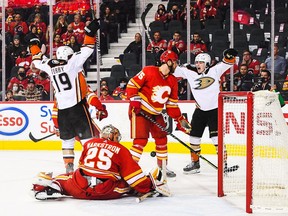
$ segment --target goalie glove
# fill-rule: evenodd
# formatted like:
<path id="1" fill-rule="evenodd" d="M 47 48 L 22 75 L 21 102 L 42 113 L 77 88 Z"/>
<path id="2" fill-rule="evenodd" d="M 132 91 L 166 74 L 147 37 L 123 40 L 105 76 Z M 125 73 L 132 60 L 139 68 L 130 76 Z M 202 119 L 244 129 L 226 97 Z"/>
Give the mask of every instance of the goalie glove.
<path id="1" fill-rule="evenodd" d="M 180 117 L 175 119 L 175 120 L 177 123 L 177 129 L 178 129 L 187 134 L 190 134 L 191 129 L 192 131 L 192 126 L 190 124 L 185 118 L 182 114 Z"/>
<path id="2" fill-rule="evenodd" d="M 92 37 L 94 37 L 95 36 L 97 31 L 100 27 L 100 25 L 98 21 L 100 20 L 97 19 L 95 19 L 91 21 L 88 25 L 89 26 L 85 26 L 84 30 L 86 35 Z"/>
<path id="3" fill-rule="evenodd" d="M 98 119 L 100 121 L 103 119 L 108 117 L 108 113 L 105 105 L 103 103 L 102 105 L 103 109 L 99 110 L 97 110 L 96 115 L 96 119 Z"/>
<path id="4" fill-rule="evenodd" d="M 227 63 L 234 64 L 236 61 L 236 57 L 238 54 L 238 53 L 235 49 L 231 48 L 227 49 L 223 52 L 223 61 Z"/>
<path id="5" fill-rule="evenodd" d="M 151 180 L 153 187 L 154 190 L 159 193 L 163 195 L 168 197 L 172 195 L 169 188 L 168 189 L 168 185 L 164 182 L 162 173 L 159 167 L 155 167 L 157 168 L 153 168 L 149 173 L 149 176 Z"/>

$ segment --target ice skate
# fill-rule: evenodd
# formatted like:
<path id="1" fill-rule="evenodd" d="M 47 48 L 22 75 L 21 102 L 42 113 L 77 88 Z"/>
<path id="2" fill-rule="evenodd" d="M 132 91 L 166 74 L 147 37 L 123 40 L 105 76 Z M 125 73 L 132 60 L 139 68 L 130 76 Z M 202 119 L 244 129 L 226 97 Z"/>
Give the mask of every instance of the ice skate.
<path id="1" fill-rule="evenodd" d="M 192 162 L 188 164 L 184 169 L 183 167 L 184 174 L 193 174 L 200 173 L 200 165 L 199 161 L 193 162 L 192 160 Z"/>
<path id="2" fill-rule="evenodd" d="M 167 177 L 172 178 L 176 177 L 176 173 L 175 172 L 171 170 L 166 167 L 166 173 Z"/>
<path id="3" fill-rule="evenodd" d="M 74 164 L 70 162 L 70 164 L 69 162 L 66 166 L 66 172 L 67 174 L 73 172 L 74 172 Z"/>
<path id="4" fill-rule="evenodd" d="M 166 176 L 170 178 L 172 178 L 176 177 L 176 173 L 168 168 L 167 166 L 166 168 Z M 163 168 L 160 168 L 162 172 L 163 172 L 162 169 Z"/>

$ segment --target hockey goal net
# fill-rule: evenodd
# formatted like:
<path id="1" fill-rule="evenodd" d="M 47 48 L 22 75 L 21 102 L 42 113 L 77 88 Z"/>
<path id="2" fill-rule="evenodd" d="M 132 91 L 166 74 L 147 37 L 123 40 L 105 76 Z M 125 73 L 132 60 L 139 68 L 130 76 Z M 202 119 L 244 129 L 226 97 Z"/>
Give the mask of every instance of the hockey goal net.
<path id="1" fill-rule="evenodd" d="M 288 128 L 281 109 L 277 93 L 266 91 L 259 91 L 257 92 L 221 92 L 219 96 L 218 137 L 219 135 L 218 152 L 218 196 L 221 197 L 227 194 L 227 200 L 230 197 L 245 197 L 246 207 L 246 212 L 251 213 L 256 210 L 261 211 L 279 211 L 282 213 L 288 211 Z M 239 169 L 233 172 L 223 172 L 227 160 L 228 167 L 232 165 L 239 165 Z"/>

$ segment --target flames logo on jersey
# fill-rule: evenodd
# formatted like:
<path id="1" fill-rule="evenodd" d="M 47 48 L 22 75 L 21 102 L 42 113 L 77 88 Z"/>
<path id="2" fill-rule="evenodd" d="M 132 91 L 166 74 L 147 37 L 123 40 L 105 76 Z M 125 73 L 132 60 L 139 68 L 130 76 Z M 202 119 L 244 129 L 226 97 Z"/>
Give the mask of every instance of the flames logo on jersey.
<path id="1" fill-rule="evenodd" d="M 153 86 L 151 99 L 153 102 L 157 102 L 161 104 L 165 104 L 166 103 L 171 92 L 171 88 L 168 86 L 155 86 L 154 88 Z"/>
<path id="2" fill-rule="evenodd" d="M 204 89 L 212 85 L 215 81 L 216 80 L 210 77 L 202 77 L 197 79 L 196 78 L 196 83 L 198 80 L 198 86 L 194 88 L 197 89 Z"/>

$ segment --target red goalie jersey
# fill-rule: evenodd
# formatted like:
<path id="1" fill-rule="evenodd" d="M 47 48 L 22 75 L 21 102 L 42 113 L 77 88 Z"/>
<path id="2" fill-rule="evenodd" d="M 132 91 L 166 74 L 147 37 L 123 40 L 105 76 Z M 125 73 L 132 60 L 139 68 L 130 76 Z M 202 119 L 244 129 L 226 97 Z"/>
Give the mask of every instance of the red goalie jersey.
<path id="1" fill-rule="evenodd" d="M 152 182 L 142 171 L 139 165 L 133 160 L 129 150 L 124 147 L 120 143 L 100 138 L 93 138 L 84 144 L 82 153 L 79 162 L 79 169 L 73 174 L 73 178 L 67 174 L 58 176 L 54 178 L 61 187 L 63 194 L 67 195 L 71 195 L 76 198 L 83 199 L 109 199 L 118 198 L 127 193 L 131 190 L 131 187 L 141 193 L 146 193 L 150 191 L 152 187 Z M 82 176 L 96 177 L 98 182 L 99 180 L 103 183 L 97 183 L 94 187 L 87 185 L 87 180 Z"/>
<path id="2" fill-rule="evenodd" d="M 172 118 L 176 118 L 182 115 L 177 103 L 178 101 L 178 84 L 177 80 L 173 75 L 163 76 L 158 67 L 154 66 L 147 66 L 142 69 L 142 71 L 132 78 L 130 80 L 126 89 L 128 99 L 138 96 L 142 97 L 141 98 L 141 109 L 151 114 L 155 115 L 159 115 L 162 111 L 166 104 L 167 114 Z"/>

